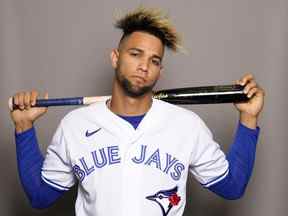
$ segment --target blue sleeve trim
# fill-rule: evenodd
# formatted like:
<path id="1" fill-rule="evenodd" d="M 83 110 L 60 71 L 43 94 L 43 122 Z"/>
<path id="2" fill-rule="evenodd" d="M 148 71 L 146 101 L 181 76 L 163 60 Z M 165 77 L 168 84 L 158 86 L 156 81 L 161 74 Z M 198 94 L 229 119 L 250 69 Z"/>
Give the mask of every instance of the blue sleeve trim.
<path id="1" fill-rule="evenodd" d="M 226 158 L 229 164 L 229 171 L 227 175 L 221 180 L 209 186 L 208 189 L 212 191 L 222 197 L 226 199 L 238 199 L 244 195 L 245 191 L 253 170 L 256 152 L 256 146 L 260 130 L 260 128 L 252 129 L 248 128 L 239 122 L 236 134 L 233 143 L 230 148 Z"/>
<path id="2" fill-rule="evenodd" d="M 25 193 L 29 200 L 32 207 L 40 209 L 49 207 L 59 198 L 63 195 L 64 191 L 58 190 L 52 187 L 43 181 L 41 177 L 41 171 L 44 159 L 39 148 L 38 141 L 37 142 L 36 132 L 34 126 L 32 128 L 18 134 L 15 131 L 16 150 L 18 170 L 19 177 Z"/>
<path id="3" fill-rule="evenodd" d="M 204 187 L 208 187 L 220 181 L 224 178 L 225 178 L 229 171 L 229 169 L 227 169 L 223 174 L 217 177 L 217 178 L 210 181 L 204 184 L 200 184 Z"/>
<path id="4" fill-rule="evenodd" d="M 42 175 L 43 176 L 41 176 L 44 182 L 45 182 L 54 188 L 60 190 L 58 189 L 65 191 L 66 191 L 70 189 L 69 187 L 63 186 L 52 181 L 46 178 Z"/>

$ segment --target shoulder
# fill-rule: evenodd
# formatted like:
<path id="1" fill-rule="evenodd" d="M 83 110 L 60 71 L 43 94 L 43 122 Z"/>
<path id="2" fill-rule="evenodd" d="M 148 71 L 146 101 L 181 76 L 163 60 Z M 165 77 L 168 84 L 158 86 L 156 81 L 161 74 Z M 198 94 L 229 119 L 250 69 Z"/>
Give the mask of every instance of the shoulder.
<path id="1" fill-rule="evenodd" d="M 83 121 L 90 121 L 94 119 L 97 115 L 101 114 L 102 110 L 101 108 L 102 108 L 104 102 L 98 102 L 91 105 L 82 107 L 81 108 L 77 108 L 67 113 L 63 118 L 61 122 L 65 124 L 66 123 L 75 123 Z"/>
<path id="2" fill-rule="evenodd" d="M 195 125 L 202 124 L 204 123 L 200 116 L 191 110 L 190 110 L 186 108 L 159 100 L 156 100 L 158 108 L 159 111 L 163 113 L 166 117 L 175 122 L 179 122 L 181 124 L 191 124 Z"/>

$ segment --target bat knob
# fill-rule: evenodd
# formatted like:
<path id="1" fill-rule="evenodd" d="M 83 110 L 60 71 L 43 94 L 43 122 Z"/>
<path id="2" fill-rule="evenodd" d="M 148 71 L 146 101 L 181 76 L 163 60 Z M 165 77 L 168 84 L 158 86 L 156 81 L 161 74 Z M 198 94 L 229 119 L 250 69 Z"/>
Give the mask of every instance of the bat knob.
<path id="1" fill-rule="evenodd" d="M 13 97 L 10 97 L 8 100 L 8 107 L 10 111 L 13 111 L 14 110 L 13 106 L 14 108 Z"/>

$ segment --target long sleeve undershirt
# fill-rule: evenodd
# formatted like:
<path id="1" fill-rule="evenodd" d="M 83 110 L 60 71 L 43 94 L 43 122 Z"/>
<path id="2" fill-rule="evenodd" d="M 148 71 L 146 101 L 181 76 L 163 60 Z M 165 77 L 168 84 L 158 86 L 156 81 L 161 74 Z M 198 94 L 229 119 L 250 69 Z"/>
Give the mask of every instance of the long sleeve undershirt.
<path id="1" fill-rule="evenodd" d="M 43 181 L 41 177 L 41 170 L 44 159 L 40 150 L 39 147 L 34 127 L 19 134 L 15 133 L 16 143 L 16 151 L 17 157 L 18 173 L 24 190 L 29 200 L 32 207 L 40 209 L 50 207 L 64 192 L 52 187 Z"/>
<path id="2" fill-rule="evenodd" d="M 231 200 L 240 198 L 244 193 L 252 173 L 255 159 L 256 150 L 256 146 L 260 130 L 258 126 L 255 130 L 246 127 L 240 123 L 239 123 L 234 139 L 234 141 L 226 155 L 226 158 L 229 164 L 228 173 L 226 177 L 220 181 L 208 187 L 209 190 L 226 199 L 230 199 Z"/>
<path id="3" fill-rule="evenodd" d="M 39 148 L 35 128 L 32 128 L 19 134 L 15 133 L 16 145 L 17 160 L 19 176 L 25 192 L 33 208 L 46 208 L 53 204 L 66 191 L 62 191 L 51 186 L 44 182 L 41 177 L 41 170 L 44 159 Z M 207 188 L 225 199 L 235 199 L 240 198 L 243 194 L 252 172 L 255 158 L 256 146 L 259 132 L 259 128 L 252 130 L 239 123 L 234 140 L 227 155 L 229 166 L 228 174 L 220 181 Z M 144 115 L 133 117 L 128 117 L 120 116 L 124 119 L 130 122 L 133 126 L 136 129 Z"/>

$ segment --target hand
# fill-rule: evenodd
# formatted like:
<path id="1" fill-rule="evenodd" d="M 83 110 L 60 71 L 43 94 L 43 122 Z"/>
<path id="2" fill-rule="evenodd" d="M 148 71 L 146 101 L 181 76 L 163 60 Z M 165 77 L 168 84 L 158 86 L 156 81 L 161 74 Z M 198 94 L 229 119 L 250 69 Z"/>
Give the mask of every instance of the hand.
<path id="1" fill-rule="evenodd" d="M 17 93 L 13 96 L 14 104 L 18 106 L 19 108 L 12 111 L 10 111 L 10 115 L 15 125 L 16 131 L 18 133 L 22 132 L 32 127 L 35 120 L 46 113 L 48 109 L 49 108 L 43 107 L 30 107 L 36 104 L 36 100 L 39 94 L 37 91 L 34 90 L 30 92 L 19 92 Z M 44 98 L 48 100 L 48 93 L 46 93 Z"/>
<path id="2" fill-rule="evenodd" d="M 244 92 L 247 96 L 250 99 L 246 102 L 240 103 L 236 103 L 234 104 L 240 113 L 240 121 L 248 126 L 250 126 L 254 128 L 255 125 L 252 126 L 251 124 L 247 123 L 248 122 L 254 121 L 256 125 L 256 123 L 257 119 L 260 113 L 263 108 L 264 102 L 264 95 L 265 95 L 264 91 L 256 82 L 252 74 L 248 74 L 244 75 L 241 79 L 236 81 L 236 84 L 241 84 L 239 85 L 245 86 L 244 91 Z"/>

